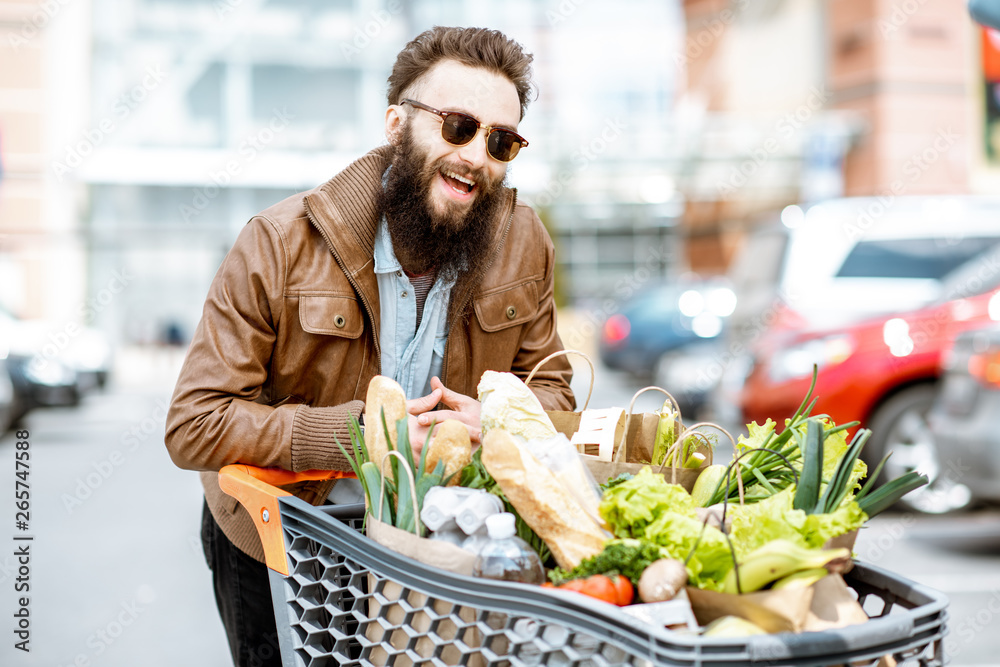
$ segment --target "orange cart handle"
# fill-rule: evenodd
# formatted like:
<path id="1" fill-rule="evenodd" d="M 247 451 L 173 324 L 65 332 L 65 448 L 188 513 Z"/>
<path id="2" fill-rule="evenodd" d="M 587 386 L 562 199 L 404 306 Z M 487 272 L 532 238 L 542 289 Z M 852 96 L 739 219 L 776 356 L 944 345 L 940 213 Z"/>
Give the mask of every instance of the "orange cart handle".
<path id="1" fill-rule="evenodd" d="M 251 516 L 260 537 L 264 551 L 266 564 L 269 568 L 287 576 L 288 568 L 284 545 L 278 498 L 292 494 L 276 487 L 302 481 L 320 481 L 356 477 L 352 471 L 311 470 L 299 472 L 293 472 L 277 468 L 261 468 L 245 464 L 232 464 L 223 467 L 218 473 L 220 486 L 223 491 L 238 500 Z"/>

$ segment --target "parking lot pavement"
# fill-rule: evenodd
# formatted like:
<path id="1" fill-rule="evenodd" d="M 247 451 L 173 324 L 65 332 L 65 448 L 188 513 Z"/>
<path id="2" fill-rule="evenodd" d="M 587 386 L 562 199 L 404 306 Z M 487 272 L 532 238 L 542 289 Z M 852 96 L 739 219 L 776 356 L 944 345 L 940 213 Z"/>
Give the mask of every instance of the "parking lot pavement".
<path id="1" fill-rule="evenodd" d="M 179 470 L 171 462 L 163 445 L 164 416 L 169 394 L 127 392 L 89 396 L 80 408 L 32 412 L 24 424 L 30 444 L 30 523 L 27 531 L 16 531 L 13 502 L 5 503 L 0 522 L 9 528 L 0 532 L 0 603 L 1 664 L 46 667 L 85 665 L 116 667 L 165 667 L 231 664 L 199 538 L 201 495 L 196 473 Z M 30 536 L 30 654 L 14 649 L 11 632 L 16 602 L 14 588 L 17 567 L 10 549 L 14 533 Z M 13 499 L 15 433 L 0 438 L 0 497 Z"/>

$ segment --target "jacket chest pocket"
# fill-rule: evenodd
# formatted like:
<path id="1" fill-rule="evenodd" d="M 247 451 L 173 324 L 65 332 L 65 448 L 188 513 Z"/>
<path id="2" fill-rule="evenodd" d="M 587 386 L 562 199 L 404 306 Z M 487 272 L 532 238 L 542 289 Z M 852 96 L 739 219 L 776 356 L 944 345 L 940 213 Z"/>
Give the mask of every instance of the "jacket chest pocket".
<path id="1" fill-rule="evenodd" d="M 331 335 L 356 340 L 364 331 L 364 319 L 361 307 L 356 298 L 352 296 L 304 295 L 299 297 L 299 319 L 303 330 L 311 334 Z"/>
<path id="2" fill-rule="evenodd" d="M 536 316 L 538 308 L 537 288 L 534 281 L 529 281 L 515 286 L 481 295 L 475 299 L 474 306 L 481 327 L 488 332 L 495 332 L 529 322 Z"/>

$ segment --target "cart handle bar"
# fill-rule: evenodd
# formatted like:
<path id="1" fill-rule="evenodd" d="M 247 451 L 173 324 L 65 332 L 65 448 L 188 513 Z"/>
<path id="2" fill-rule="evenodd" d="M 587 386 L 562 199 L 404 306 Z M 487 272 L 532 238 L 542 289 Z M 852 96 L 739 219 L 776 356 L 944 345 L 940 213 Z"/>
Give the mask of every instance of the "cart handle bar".
<path id="1" fill-rule="evenodd" d="M 289 574 L 285 549 L 278 498 L 292 494 L 277 487 L 303 481 L 323 481 L 345 478 L 355 478 L 353 471 L 310 470 L 299 472 L 293 472 L 278 468 L 262 468 L 244 464 L 231 464 L 223 467 L 219 472 L 219 485 L 225 493 L 237 499 L 251 516 L 262 543 L 266 563 L 269 568 L 286 576 Z"/>

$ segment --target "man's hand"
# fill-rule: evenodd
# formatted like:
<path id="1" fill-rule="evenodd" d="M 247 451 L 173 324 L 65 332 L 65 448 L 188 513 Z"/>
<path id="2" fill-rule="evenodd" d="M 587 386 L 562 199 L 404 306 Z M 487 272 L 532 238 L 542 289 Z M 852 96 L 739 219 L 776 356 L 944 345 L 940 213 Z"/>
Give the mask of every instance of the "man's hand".
<path id="1" fill-rule="evenodd" d="M 432 393 L 425 397 L 408 402 L 408 408 L 411 403 L 428 400 L 440 393 L 440 400 L 424 410 L 417 412 L 409 411 L 416 416 L 417 427 L 424 438 L 432 423 L 440 423 L 448 419 L 454 419 L 463 423 L 467 428 L 473 445 L 479 445 L 481 438 L 481 427 L 480 418 L 481 404 L 475 399 L 453 391 L 445 387 L 438 377 L 433 377 L 431 381 Z M 438 402 L 443 403 L 449 410 L 431 410 Z M 411 418 L 411 440 L 415 437 Z M 419 443 L 423 444 L 423 438 Z"/>
<path id="2" fill-rule="evenodd" d="M 434 408 L 442 401 L 443 393 L 440 389 L 435 388 L 432 392 L 426 396 L 413 399 L 407 401 L 408 423 L 408 431 L 411 447 L 415 457 L 419 456 L 428 434 L 430 422 L 425 425 L 418 421 L 418 416 L 427 413 Z"/>

